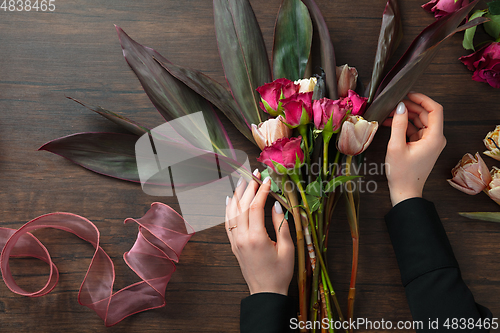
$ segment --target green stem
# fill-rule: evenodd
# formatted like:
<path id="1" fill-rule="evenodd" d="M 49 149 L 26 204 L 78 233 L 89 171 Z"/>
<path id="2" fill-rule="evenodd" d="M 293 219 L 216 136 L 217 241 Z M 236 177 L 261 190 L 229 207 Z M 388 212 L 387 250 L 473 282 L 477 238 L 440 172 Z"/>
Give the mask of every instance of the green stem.
<path id="1" fill-rule="evenodd" d="M 331 306 L 330 301 L 328 295 L 325 295 L 325 300 L 327 312 L 327 315 L 329 319 L 332 319 L 333 315 L 331 310 Z M 325 278 L 323 274 L 322 275 L 322 281 L 324 287 L 326 284 Z M 333 329 L 330 324 L 329 327 L 329 332 L 331 332 L 333 333 Z"/>
<path id="2" fill-rule="evenodd" d="M 327 179 L 328 175 L 329 168 L 328 163 L 328 155 L 329 141 L 324 141 L 323 150 L 323 176 L 325 180 Z"/>

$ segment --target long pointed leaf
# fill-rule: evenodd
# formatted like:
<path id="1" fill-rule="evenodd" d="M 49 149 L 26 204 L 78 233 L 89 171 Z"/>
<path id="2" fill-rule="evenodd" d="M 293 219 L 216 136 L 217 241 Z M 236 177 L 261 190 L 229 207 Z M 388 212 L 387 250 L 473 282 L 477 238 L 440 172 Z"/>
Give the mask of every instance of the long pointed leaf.
<path id="1" fill-rule="evenodd" d="M 500 212 L 462 212 L 458 214 L 465 217 L 466 217 L 470 219 L 474 219 L 492 222 L 500 222 Z"/>
<path id="2" fill-rule="evenodd" d="M 76 99 L 70 97 L 66 97 L 69 99 L 74 101 L 88 109 L 97 113 L 118 125 L 122 127 L 130 132 L 139 136 L 141 136 L 146 133 L 150 132 L 150 129 L 132 120 L 111 111 L 104 109 L 99 106 L 90 106 Z"/>
<path id="3" fill-rule="evenodd" d="M 314 0 L 301 0 L 308 7 L 311 17 L 319 35 L 321 52 L 321 65 L 326 75 L 326 84 L 328 95 L 326 96 L 333 100 L 337 99 L 336 63 L 334 49 L 332 44 L 328 27 L 321 13 Z"/>
<path id="4" fill-rule="evenodd" d="M 226 117 L 236 126 L 236 128 L 252 142 L 255 143 L 249 125 L 230 92 L 227 89 L 217 82 L 209 77 L 198 71 L 177 65 L 176 65 L 169 61 L 163 61 L 155 58 L 169 73 L 206 99 L 223 112 Z"/>
<path id="5" fill-rule="evenodd" d="M 271 81 L 272 77 L 263 37 L 254 13 L 248 0 L 213 0 L 215 28 L 219 51 L 226 78 L 233 95 L 248 123 L 258 124 L 267 118 L 259 107 L 260 96 L 255 89 Z"/>
<path id="6" fill-rule="evenodd" d="M 368 92 L 369 104 L 372 101 L 377 90 L 379 84 L 383 77 L 385 67 L 390 58 L 394 53 L 401 41 L 403 37 L 401 14 L 399 8 L 397 0 L 389 0 L 386 5 L 383 15 L 381 27 L 371 80 L 368 87 L 369 94 Z"/>
<path id="7" fill-rule="evenodd" d="M 57 139 L 44 144 L 39 150 L 45 150 L 61 156 L 80 166 L 97 173 L 107 176 L 137 183 L 141 182 L 150 189 L 158 188 L 161 190 L 153 190 L 163 193 L 173 193 L 171 188 L 175 187 L 177 193 L 188 190 L 194 186 L 202 186 L 232 174 L 244 165 L 246 156 L 243 152 L 238 152 L 236 160 L 203 151 L 187 144 L 177 143 L 159 133 L 155 134 L 153 129 L 153 139 L 147 136 L 140 138 L 134 135 L 114 133 L 79 133 Z M 138 146 L 138 140 L 144 139 L 143 144 Z"/>
<path id="8" fill-rule="evenodd" d="M 485 18 L 478 18 L 459 27 L 459 25 L 464 19 L 468 13 L 479 0 L 476 0 L 467 6 L 452 14 L 443 17 L 424 29 L 421 33 L 413 42 L 407 51 L 399 61 L 383 80 L 378 89 L 373 102 L 365 113 L 365 118 L 371 121 L 375 121 L 382 122 L 411 89 L 413 85 L 430 63 L 438 51 L 443 41 L 449 38 L 457 32 L 485 22 Z"/>
<path id="9" fill-rule="evenodd" d="M 145 47 L 131 39 L 121 28 L 116 27 L 119 37 L 125 59 L 140 81 L 146 93 L 160 113 L 167 121 L 197 112 L 202 111 L 205 122 L 208 128 L 209 138 L 205 138 L 205 132 L 198 128 L 198 124 L 193 123 L 180 130 L 180 135 L 189 139 L 192 144 L 198 147 L 202 147 L 207 140 L 211 142 L 216 152 L 222 153 L 222 151 L 232 148 L 229 138 L 218 117 L 210 104 L 204 99 L 180 81 L 175 78 L 158 63 L 154 58 L 164 61 L 168 61 L 157 52 L 151 48 Z"/>
<path id="10" fill-rule="evenodd" d="M 299 0 L 283 0 L 278 16 L 275 28 L 273 54 L 273 75 L 275 79 L 285 77 L 293 81 L 300 79 L 304 77 L 311 50 L 313 31 L 312 22 L 307 7 Z"/>

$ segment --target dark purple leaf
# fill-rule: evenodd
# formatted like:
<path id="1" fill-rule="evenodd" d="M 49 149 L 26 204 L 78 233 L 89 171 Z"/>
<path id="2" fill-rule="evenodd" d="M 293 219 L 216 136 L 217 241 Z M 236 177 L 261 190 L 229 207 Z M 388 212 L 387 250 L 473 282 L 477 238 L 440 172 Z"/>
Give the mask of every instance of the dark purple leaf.
<path id="1" fill-rule="evenodd" d="M 136 122 L 125 117 L 108 110 L 104 109 L 99 106 L 90 106 L 80 101 L 70 97 L 66 97 L 80 104 L 88 109 L 97 113 L 118 125 L 122 127 L 130 132 L 139 136 L 141 136 L 146 133 L 150 132 L 150 129 L 144 126 L 143 126 Z"/>
<path id="2" fill-rule="evenodd" d="M 307 7 L 299 0 L 283 0 L 278 16 L 275 28 L 273 54 L 273 75 L 275 79 L 285 77 L 293 81 L 304 78 L 311 50 L 313 31 L 312 22 Z"/>
<path id="3" fill-rule="evenodd" d="M 399 61 L 387 75 L 379 86 L 373 102 L 365 113 L 364 117 L 368 120 L 382 122 L 411 89 L 413 85 L 430 63 L 444 41 L 457 32 L 485 22 L 485 18 L 478 18 L 459 27 L 459 25 L 464 19 L 468 13 L 479 0 L 476 0 L 465 7 L 436 21 L 422 31 Z"/>
<path id="4" fill-rule="evenodd" d="M 197 93 L 209 101 L 220 110 L 224 113 L 224 114 L 236 127 L 236 128 L 252 142 L 255 143 L 248 123 L 231 94 L 227 89 L 217 82 L 209 77 L 198 71 L 177 65 L 174 64 L 168 61 L 165 62 L 155 58 L 169 73 L 185 84 Z"/>
<path id="5" fill-rule="evenodd" d="M 169 61 L 152 49 L 141 45 L 132 40 L 121 28 L 116 27 L 119 36 L 125 59 L 140 81 L 145 91 L 155 106 L 161 114 L 167 121 L 201 111 L 203 112 L 203 116 L 210 136 L 209 138 L 204 137 L 204 131 L 200 128 L 200 124 L 194 123 L 185 126 L 183 129 L 179 128 L 179 134 L 188 139 L 195 147 L 202 147 L 207 140 L 211 142 L 216 152 L 221 152 L 232 148 L 229 138 L 211 104 L 180 81 L 167 72 L 155 59 L 157 59 L 163 62 Z"/>
<path id="6" fill-rule="evenodd" d="M 146 136 L 147 147 L 138 148 L 137 143 L 140 138 L 134 135 L 114 133 L 79 133 L 57 139 L 44 144 L 39 150 L 45 150 L 61 156 L 87 169 L 100 174 L 137 183 L 141 182 L 137 161 L 140 161 L 143 185 L 148 187 L 151 192 L 156 186 L 162 194 L 166 191 L 165 187 L 171 187 L 172 179 L 177 192 L 207 184 L 234 173 L 236 169 L 241 168 L 247 157 L 243 152 L 235 153 L 236 159 L 227 158 L 186 145 L 174 142 L 164 137 L 156 136 L 153 129 L 152 138 Z M 172 156 L 183 156 L 170 165 L 163 165 Z M 146 180 L 144 175 L 148 175 Z"/>
<path id="7" fill-rule="evenodd" d="M 254 13 L 248 0 L 213 0 L 215 29 L 219 52 L 225 75 L 233 96 L 248 123 L 258 124 L 268 118 L 259 107 L 260 96 L 255 89 L 271 81 L 272 77 L 263 37 Z"/>
<path id="8" fill-rule="evenodd" d="M 384 71 L 388 61 L 395 51 L 403 38 L 403 34 L 401 16 L 397 0 L 389 0 L 386 5 L 383 15 L 380 33 L 379 35 L 378 44 L 372 75 L 372 77 L 367 90 L 368 92 L 367 97 L 369 98 L 368 102 L 371 103 L 377 90 L 379 84 L 383 77 Z"/>
<path id="9" fill-rule="evenodd" d="M 326 79 L 327 97 L 331 99 L 337 99 L 336 63 L 334 50 L 327 25 L 321 13 L 314 0 L 301 0 L 308 7 L 310 15 L 316 28 L 320 41 L 321 65 L 326 75 Z"/>

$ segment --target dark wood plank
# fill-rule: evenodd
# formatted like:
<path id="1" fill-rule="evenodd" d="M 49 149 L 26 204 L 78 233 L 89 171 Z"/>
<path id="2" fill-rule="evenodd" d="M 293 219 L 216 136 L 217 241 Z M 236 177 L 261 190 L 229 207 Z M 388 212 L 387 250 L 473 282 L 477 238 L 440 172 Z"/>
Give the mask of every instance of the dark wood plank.
<path id="1" fill-rule="evenodd" d="M 147 196 L 137 185 L 101 176 L 80 168 L 57 156 L 36 149 L 51 139 L 74 133 L 88 131 L 118 131 L 117 127 L 64 97 L 69 96 L 125 114 L 150 126 L 157 126 L 162 120 L 142 90 L 139 83 L 124 61 L 113 25 L 119 25 L 140 43 L 153 47 L 173 62 L 199 69 L 221 83 L 225 82 L 215 40 L 211 0 L 92 1 L 56 1 L 56 12 L 0 12 L 0 177 L 2 188 L 0 192 L 1 226 L 17 228 L 34 217 L 53 211 L 67 211 L 87 217 L 100 228 L 103 247 L 116 262 L 116 288 L 138 281 L 121 259 L 122 253 L 130 248 L 136 236 L 136 226 L 121 223 L 126 217 L 141 217 L 153 201 L 162 201 L 179 209 L 175 198 Z M 149 332 L 164 331 L 199 332 L 238 332 L 240 300 L 249 293 L 231 250 L 223 227 L 220 225 L 196 234 L 186 247 L 167 290 L 167 307 L 135 315 L 107 330 L 100 318 L 77 302 L 77 293 L 93 252 L 92 247 L 72 235 L 46 229 L 37 233 L 50 250 L 61 272 L 60 282 L 52 294 L 39 298 L 25 298 L 11 293 L 4 284 L 0 284 L 0 331 L 5 332 L 88 332 Z M 500 121 L 498 104 L 500 91 L 471 80 L 471 73 L 456 58 L 467 53 L 461 47 L 461 38 L 457 35 L 447 43 L 413 89 L 426 93 L 444 106 L 448 144 L 427 183 L 425 197 L 435 202 L 462 268 L 462 273 L 479 303 L 489 307 L 497 317 L 500 312 L 500 225 L 473 221 L 458 216 L 457 211 L 495 211 L 499 208 L 483 194 L 472 197 L 454 190 L 446 182 L 452 168 L 465 152 L 483 151 L 482 138 Z M 375 192 L 362 195 L 360 265 L 355 313 L 359 317 L 374 320 L 411 320 L 394 255 L 382 217 L 391 208 L 384 175 L 366 176 L 378 186 Z M 316 0 L 330 29 L 339 65 L 346 63 L 357 67 L 362 81 L 367 82 L 371 72 L 384 0 Z M 333 225 L 329 253 L 331 271 L 341 303 L 346 304 L 350 265 L 350 237 L 344 213 L 340 209 Z M 405 38 L 397 54 L 401 55 L 411 40 L 434 19 L 420 8 L 422 1 L 401 1 Z M 31 290 L 43 284 L 47 267 L 32 260 L 14 260 L 12 265 L 19 284 Z M 280 1 L 251 0 L 270 54 L 274 24 Z M 369 163 L 383 164 L 389 130 L 381 129 L 365 157 Z M 254 168 L 259 151 L 248 144 L 227 120 L 223 120 L 236 148 L 246 151 Z M 496 163 L 485 156 L 485 161 L 491 166 Z"/>

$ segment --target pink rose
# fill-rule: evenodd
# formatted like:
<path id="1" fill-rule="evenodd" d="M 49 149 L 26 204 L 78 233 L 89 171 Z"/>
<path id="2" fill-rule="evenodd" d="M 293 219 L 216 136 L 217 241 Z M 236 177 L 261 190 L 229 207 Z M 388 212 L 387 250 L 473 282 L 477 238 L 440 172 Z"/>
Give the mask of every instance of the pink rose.
<path id="1" fill-rule="evenodd" d="M 484 190 L 492 180 L 492 177 L 487 166 L 478 153 L 476 153 L 475 157 L 468 153 L 463 156 L 463 157 L 459 163 L 452 169 L 452 174 L 453 178 L 448 180 L 449 184 L 455 188 L 467 194 L 474 195 Z"/>
<path id="2" fill-rule="evenodd" d="M 282 106 L 284 110 L 285 118 L 285 123 L 291 128 L 295 128 L 301 125 L 305 125 L 311 122 L 312 117 L 313 119 L 312 104 L 312 98 L 313 92 L 308 92 L 306 93 L 299 93 L 292 96 L 283 100 L 282 101 Z"/>
<path id="3" fill-rule="evenodd" d="M 282 138 L 277 140 L 270 146 L 265 148 L 261 153 L 257 161 L 261 162 L 267 165 L 275 171 L 281 174 L 285 174 L 301 166 L 304 161 L 304 154 L 300 146 L 302 138 L 300 137 Z"/>
<path id="4" fill-rule="evenodd" d="M 300 85 L 295 84 L 291 81 L 285 78 L 282 78 L 266 84 L 256 89 L 261 96 L 260 106 L 262 110 L 268 113 L 272 116 L 276 116 L 282 113 L 281 104 L 281 99 L 287 98 L 299 92 Z"/>
<path id="5" fill-rule="evenodd" d="M 494 42 L 469 55 L 459 58 L 467 67 L 470 70 L 474 72 L 472 79 L 479 82 L 485 82 L 495 88 L 500 88 L 500 42 Z"/>
<path id="6" fill-rule="evenodd" d="M 338 131 L 341 125 L 342 121 L 346 114 L 346 110 L 340 108 L 339 104 L 339 100 L 334 101 L 327 98 L 321 98 L 323 99 L 313 101 L 313 112 L 314 122 L 316 129 L 320 130 L 324 130 L 325 126 L 331 118 L 331 125 L 332 127 L 327 130 L 334 132 Z"/>
<path id="7" fill-rule="evenodd" d="M 341 100 L 341 104 L 340 106 L 346 109 L 351 110 L 351 114 L 356 115 L 362 116 L 363 115 L 366 108 L 366 106 L 368 98 L 362 97 L 358 95 L 358 94 L 351 90 L 348 91 L 348 96 L 342 99 Z"/>
<path id="8" fill-rule="evenodd" d="M 422 8 L 427 11 L 433 13 L 436 19 L 454 12 L 465 6 L 469 5 L 469 0 L 457 0 L 455 3 L 455 0 L 433 0 L 423 5 L 422 4 Z"/>
<path id="9" fill-rule="evenodd" d="M 487 188 L 487 193 L 490 197 L 493 200 L 499 204 L 500 204 L 500 169 L 494 166 L 491 172 L 492 179 Z"/>

